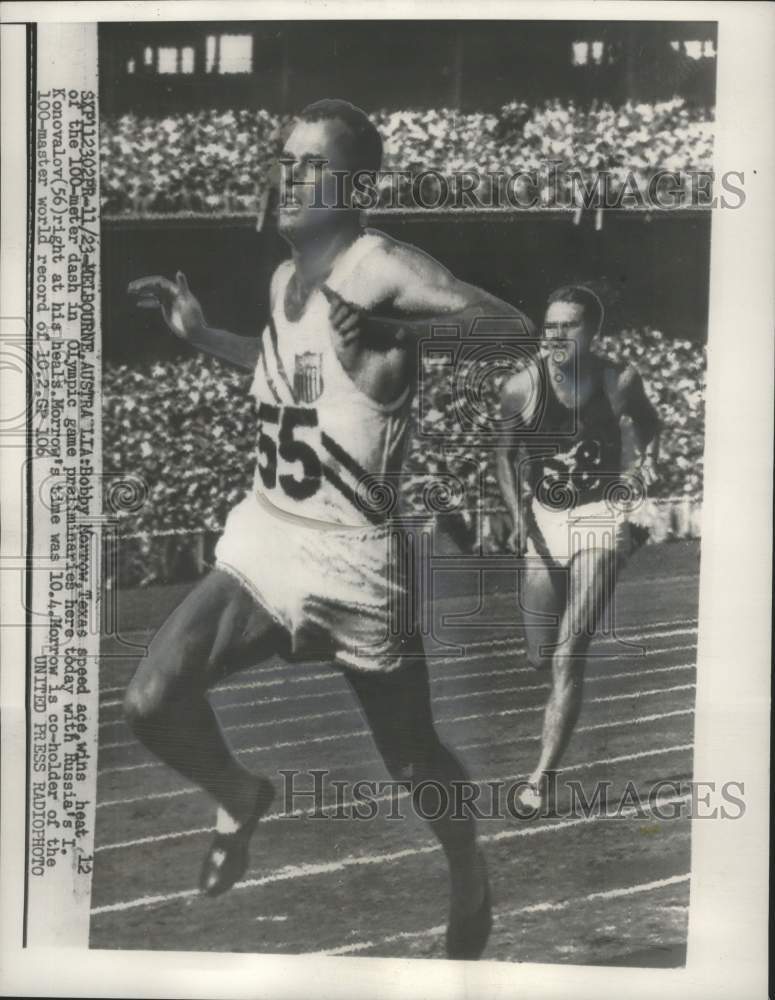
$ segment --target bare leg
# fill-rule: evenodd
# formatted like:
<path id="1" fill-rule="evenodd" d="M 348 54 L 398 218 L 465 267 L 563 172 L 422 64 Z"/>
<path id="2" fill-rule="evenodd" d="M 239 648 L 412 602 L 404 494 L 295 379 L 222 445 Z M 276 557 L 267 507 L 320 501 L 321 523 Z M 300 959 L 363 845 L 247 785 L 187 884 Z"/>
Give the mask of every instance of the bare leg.
<path id="1" fill-rule="evenodd" d="M 369 675 L 346 670 L 347 678 L 359 700 L 379 751 L 391 776 L 397 781 L 409 781 L 415 788 L 425 781 L 444 787 L 450 807 L 437 819 L 429 820 L 429 825 L 440 842 L 448 862 L 450 877 L 450 926 L 486 909 L 489 922 L 489 903 L 485 863 L 477 847 L 473 816 L 455 817 L 451 815 L 454 802 L 459 800 L 460 783 L 469 780 L 460 760 L 440 741 L 433 722 L 426 661 L 424 657 L 406 658 L 405 665 L 393 672 Z M 480 926 L 471 939 L 482 938 L 480 947 L 473 946 L 472 954 L 462 953 L 451 957 L 478 957 L 489 933 L 489 923 L 485 932 Z"/>
<path id="2" fill-rule="evenodd" d="M 580 551 L 574 556 L 569 567 L 567 607 L 563 616 L 560 632 L 561 640 L 552 653 L 552 689 L 546 706 L 543 724 L 541 753 L 537 764 L 529 779 L 532 784 L 538 785 L 547 773 L 556 769 L 566 749 L 581 711 L 586 654 L 591 639 L 609 601 L 615 580 L 615 555 L 602 549 Z"/>
<path id="3" fill-rule="evenodd" d="M 207 688 L 227 674 L 255 663 L 281 649 L 285 633 L 263 609 L 259 607 L 235 579 L 217 569 L 200 582 L 169 617 L 151 642 L 148 656 L 141 661 L 125 695 L 125 716 L 138 739 L 163 761 L 209 793 L 238 823 L 254 810 L 259 779 L 240 764 L 228 746 L 206 694 Z"/>
<path id="4" fill-rule="evenodd" d="M 527 646 L 528 663 L 538 671 L 549 667 L 552 661 L 552 652 L 557 642 L 567 601 L 567 569 L 552 566 L 547 559 L 534 555 L 529 557 L 525 569 L 519 571 L 518 593 Z"/>

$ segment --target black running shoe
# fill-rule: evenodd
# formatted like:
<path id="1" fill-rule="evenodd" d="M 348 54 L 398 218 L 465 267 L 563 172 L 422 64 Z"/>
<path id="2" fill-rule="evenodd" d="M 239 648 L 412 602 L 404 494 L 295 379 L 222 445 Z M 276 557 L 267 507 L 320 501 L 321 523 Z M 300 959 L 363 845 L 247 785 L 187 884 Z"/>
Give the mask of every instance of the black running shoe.
<path id="1" fill-rule="evenodd" d="M 474 961 L 480 958 L 486 946 L 492 926 L 492 908 L 489 882 L 486 870 L 484 871 L 485 887 L 484 897 L 479 908 L 472 914 L 450 917 L 446 933 L 446 953 L 448 959 Z"/>
<path id="2" fill-rule="evenodd" d="M 210 896 L 217 896 L 229 890 L 247 870 L 250 840 L 261 817 L 266 813 L 274 798 L 275 793 L 272 783 L 261 778 L 254 809 L 250 816 L 235 832 L 226 834 L 216 832 L 204 860 L 200 875 L 200 890 Z"/>

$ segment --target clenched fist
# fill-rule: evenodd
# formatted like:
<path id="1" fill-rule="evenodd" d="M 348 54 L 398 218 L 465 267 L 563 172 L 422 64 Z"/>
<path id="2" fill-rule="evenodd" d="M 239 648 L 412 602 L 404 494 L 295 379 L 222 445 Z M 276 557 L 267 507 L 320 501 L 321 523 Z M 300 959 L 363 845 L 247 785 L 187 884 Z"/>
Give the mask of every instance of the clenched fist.
<path id="1" fill-rule="evenodd" d="M 525 554 L 527 543 L 527 530 L 524 518 L 520 517 L 515 522 L 509 514 L 495 511 L 490 518 L 490 530 L 494 540 L 502 552 L 509 552 L 521 557 Z"/>
<path id="2" fill-rule="evenodd" d="M 344 347 L 348 346 L 365 335 L 368 317 L 365 310 L 348 301 L 324 284 L 320 288 L 330 304 L 329 317 Z"/>
<path id="3" fill-rule="evenodd" d="M 365 346 L 378 350 L 384 350 L 406 339 L 406 331 L 402 321 L 373 315 L 363 308 L 345 299 L 324 283 L 320 288 L 329 303 L 329 317 L 343 347 L 349 347 L 359 341 Z"/>

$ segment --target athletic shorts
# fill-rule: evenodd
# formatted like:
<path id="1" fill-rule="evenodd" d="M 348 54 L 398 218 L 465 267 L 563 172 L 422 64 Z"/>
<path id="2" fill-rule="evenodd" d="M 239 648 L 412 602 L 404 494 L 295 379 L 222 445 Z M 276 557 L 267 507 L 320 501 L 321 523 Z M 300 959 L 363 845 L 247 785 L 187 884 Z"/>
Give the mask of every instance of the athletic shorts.
<path id="1" fill-rule="evenodd" d="M 290 633 L 293 656 L 302 657 L 330 647 L 333 657 L 347 667 L 362 671 L 391 671 L 401 666 L 401 650 L 405 647 L 399 627 L 406 577 L 396 570 L 401 560 L 396 551 L 399 534 L 395 526 L 352 527 L 323 524 L 282 511 L 253 491 L 231 511 L 215 551 L 216 567 L 236 577 L 272 617 Z"/>
<path id="2" fill-rule="evenodd" d="M 541 557 L 555 565 L 565 567 L 578 552 L 592 550 L 605 550 L 614 552 L 618 565 L 628 557 L 632 548 L 629 523 L 623 513 L 615 510 L 604 500 L 587 504 L 566 510 L 553 509 L 541 504 L 534 498 L 531 502 L 531 508 L 528 523 L 527 555 Z"/>

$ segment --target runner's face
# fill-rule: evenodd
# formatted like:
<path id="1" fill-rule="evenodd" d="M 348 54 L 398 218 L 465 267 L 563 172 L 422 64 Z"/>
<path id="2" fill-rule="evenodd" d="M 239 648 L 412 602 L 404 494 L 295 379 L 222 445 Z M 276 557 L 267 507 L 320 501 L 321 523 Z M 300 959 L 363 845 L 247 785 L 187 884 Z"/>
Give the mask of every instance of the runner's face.
<path id="1" fill-rule="evenodd" d="M 314 122 L 299 121 L 287 137 L 280 159 L 281 190 L 278 211 L 278 223 L 280 232 L 288 237 L 309 232 L 337 221 L 336 212 L 343 221 L 346 213 L 341 206 L 346 195 L 341 191 L 342 179 L 338 193 L 334 171 L 346 171 L 351 168 L 347 155 L 350 139 L 349 131 L 343 122 L 334 119 Z"/>
<path id="2" fill-rule="evenodd" d="M 543 330 L 545 338 L 550 340 L 559 338 L 574 343 L 576 356 L 587 354 L 589 350 L 596 331 L 586 319 L 584 306 L 577 303 L 563 302 L 554 302 L 549 305 L 545 317 Z"/>

